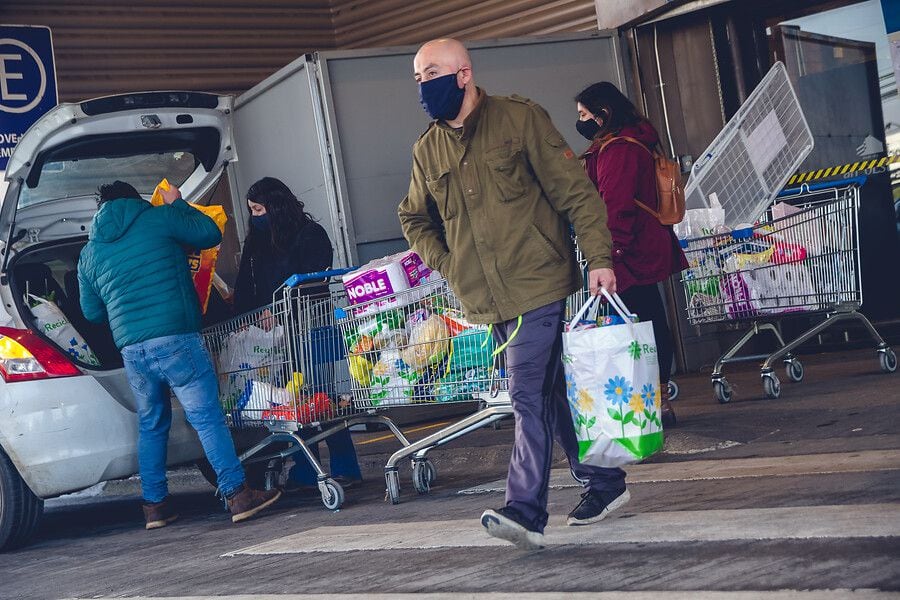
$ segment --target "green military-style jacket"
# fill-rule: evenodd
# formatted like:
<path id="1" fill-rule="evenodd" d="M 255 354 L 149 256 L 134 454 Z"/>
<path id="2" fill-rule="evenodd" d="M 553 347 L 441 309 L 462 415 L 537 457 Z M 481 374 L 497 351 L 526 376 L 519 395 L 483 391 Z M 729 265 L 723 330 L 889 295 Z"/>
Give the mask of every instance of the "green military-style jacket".
<path id="1" fill-rule="evenodd" d="M 490 96 L 479 89 L 479 103 L 458 131 L 441 122 L 433 122 L 414 146 L 410 191 L 397 210 L 406 239 L 427 265 L 442 272 L 459 298 L 470 322 L 486 324 L 511 320 L 524 313 L 564 298 L 582 286 L 581 272 L 575 260 L 568 225 L 572 224 L 590 269 L 611 268 L 611 238 L 607 228 L 605 206 L 583 168 L 543 108 L 525 98 Z"/>

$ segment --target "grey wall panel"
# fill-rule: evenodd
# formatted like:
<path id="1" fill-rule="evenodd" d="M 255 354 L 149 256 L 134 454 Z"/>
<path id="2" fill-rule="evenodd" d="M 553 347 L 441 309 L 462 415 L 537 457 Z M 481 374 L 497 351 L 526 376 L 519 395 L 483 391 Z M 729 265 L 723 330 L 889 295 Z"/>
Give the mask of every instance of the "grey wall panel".
<path id="1" fill-rule="evenodd" d="M 384 51 L 337 52 L 320 54 L 320 62 L 330 84 L 325 96 L 331 110 L 333 143 L 338 146 L 342 201 L 351 214 L 356 245 L 388 241 L 393 248 L 402 237 L 395 209 L 408 190 L 412 145 L 430 122 L 418 102 L 417 87 L 412 77 L 412 60 L 417 47 Z M 518 94 L 533 99 L 547 109 L 557 126 L 577 152 L 588 145 L 575 131 L 576 114 L 572 97 L 587 84 L 608 79 L 623 88 L 621 66 L 615 39 L 603 33 L 557 38 L 538 38 L 470 44 L 476 82 L 490 93 L 498 95 Z"/>
<path id="2" fill-rule="evenodd" d="M 240 160 L 235 164 L 236 198 L 244 201 L 249 186 L 261 177 L 272 176 L 283 180 L 304 203 L 308 212 L 329 232 L 337 258 L 341 252 L 339 231 L 334 228 L 334 201 L 330 198 L 328 184 L 323 167 L 323 151 L 317 129 L 316 115 L 320 108 L 314 93 L 314 81 L 311 77 L 306 63 L 301 59 L 293 63 L 268 80 L 237 99 L 235 113 L 235 138 Z"/>

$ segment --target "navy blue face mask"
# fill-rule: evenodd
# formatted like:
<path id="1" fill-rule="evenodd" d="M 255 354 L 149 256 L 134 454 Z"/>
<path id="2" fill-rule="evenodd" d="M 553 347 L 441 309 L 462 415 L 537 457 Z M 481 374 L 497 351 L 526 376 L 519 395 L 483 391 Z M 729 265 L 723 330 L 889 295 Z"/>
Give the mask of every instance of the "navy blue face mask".
<path id="1" fill-rule="evenodd" d="M 456 118 L 461 110 L 465 89 L 458 86 L 457 81 L 457 72 L 436 78 L 419 84 L 419 96 L 420 102 L 428 115 L 433 119 L 452 120 Z"/>
<path id="2" fill-rule="evenodd" d="M 270 228 L 270 223 L 267 213 L 262 215 L 251 215 L 251 223 L 253 227 L 262 232 L 268 232 Z"/>

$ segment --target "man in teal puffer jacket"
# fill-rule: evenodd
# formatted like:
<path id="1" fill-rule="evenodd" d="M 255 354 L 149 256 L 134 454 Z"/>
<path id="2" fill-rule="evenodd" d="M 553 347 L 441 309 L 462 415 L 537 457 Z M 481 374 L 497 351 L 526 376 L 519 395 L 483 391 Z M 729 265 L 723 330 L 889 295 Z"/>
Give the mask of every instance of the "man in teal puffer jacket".
<path id="1" fill-rule="evenodd" d="M 100 187 L 98 203 L 88 242 L 81 254 L 78 267 L 81 306 L 86 319 L 96 323 L 109 322 L 116 343 L 122 354 L 126 374 L 137 401 L 139 420 L 138 457 L 147 530 L 162 527 L 178 518 L 167 493 L 166 452 L 172 414 L 168 390 L 175 392 L 192 427 L 197 431 L 206 455 L 216 472 L 219 489 L 226 498 L 234 522 L 244 521 L 280 498 L 280 490 L 260 491 L 249 488 L 218 402 L 217 377 L 200 335 L 201 315 L 184 248 L 208 249 L 221 243 L 221 233 L 213 220 L 183 201 L 177 187 L 163 193 L 165 205 L 153 208 L 131 185 L 118 181 Z"/>

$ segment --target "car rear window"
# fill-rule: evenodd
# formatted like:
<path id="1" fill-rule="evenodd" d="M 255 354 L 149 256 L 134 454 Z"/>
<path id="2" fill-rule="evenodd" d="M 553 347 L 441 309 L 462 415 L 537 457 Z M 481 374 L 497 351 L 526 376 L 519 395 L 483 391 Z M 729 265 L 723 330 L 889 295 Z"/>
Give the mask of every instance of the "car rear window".
<path id="1" fill-rule="evenodd" d="M 38 184 L 34 187 L 23 186 L 18 205 L 22 208 L 39 203 L 62 199 L 95 195 L 101 185 L 117 180 L 121 180 L 132 185 L 138 192 L 148 197 L 163 177 L 179 187 L 196 169 L 200 161 L 190 152 L 178 151 L 109 158 L 85 158 L 44 162 Z"/>

